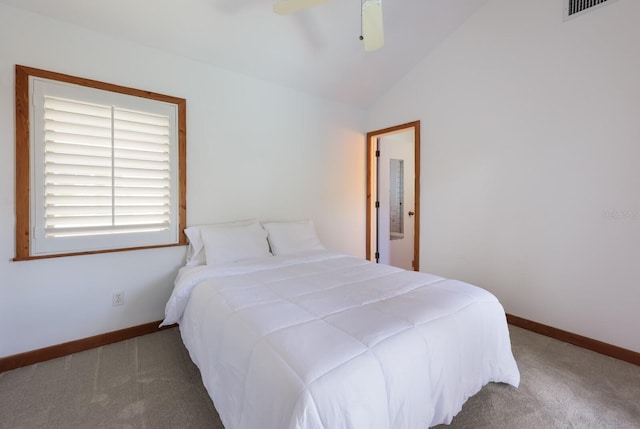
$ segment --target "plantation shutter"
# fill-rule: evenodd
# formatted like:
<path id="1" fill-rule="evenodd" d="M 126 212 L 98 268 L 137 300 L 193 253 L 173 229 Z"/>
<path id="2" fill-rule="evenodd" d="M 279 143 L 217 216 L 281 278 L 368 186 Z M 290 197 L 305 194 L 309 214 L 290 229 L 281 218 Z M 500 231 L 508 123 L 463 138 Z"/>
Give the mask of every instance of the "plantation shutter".
<path id="1" fill-rule="evenodd" d="M 45 158 L 44 194 L 45 198 L 45 232 L 47 237 L 75 236 L 134 231 L 165 230 L 169 228 L 170 187 L 169 176 L 169 120 L 164 117 L 77 101 L 45 96 L 44 104 Z"/>
<path id="2" fill-rule="evenodd" d="M 172 143 L 174 121 L 168 115 L 111 103 L 98 103 L 84 99 L 50 94 L 58 91 L 47 91 L 46 86 L 42 93 L 42 118 L 36 117 L 36 121 L 41 121 L 43 144 L 41 151 L 42 163 L 36 163 L 36 169 L 42 168 L 42 176 L 36 171 L 36 211 L 35 226 L 41 225 L 40 234 L 35 233 L 36 245 L 46 252 L 76 250 L 80 248 L 92 249 L 93 245 L 78 244 L 78 239 L 130 234 L 158 233 L 177 238 L 175 224 L 175 197 L 177 184 L 173 176 Z M 154 238 L 117 245 L 131 246 L 157 244 Z M 103 242 L 92 240 L 97 248 L 107 248 L 112 245 Z M 69 245 L 45 244 L 60 241 L 64 244 L 65 238 Z"/>

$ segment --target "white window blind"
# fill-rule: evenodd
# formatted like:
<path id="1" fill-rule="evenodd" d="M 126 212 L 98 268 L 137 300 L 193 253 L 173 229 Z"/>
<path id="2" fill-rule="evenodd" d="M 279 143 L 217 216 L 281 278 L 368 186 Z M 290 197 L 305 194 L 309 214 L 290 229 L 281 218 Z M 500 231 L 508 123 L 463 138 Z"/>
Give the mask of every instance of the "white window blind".
<path id="1" fill-rule="evenodd" d="M 177 241 L 177 183 L 176 162 L 176 111 L 167 103 L 73 85 L 34 79 L 34 182 L 33 202 L 34 224 L 33 245 L 36 254 L 167 244 Z"/>

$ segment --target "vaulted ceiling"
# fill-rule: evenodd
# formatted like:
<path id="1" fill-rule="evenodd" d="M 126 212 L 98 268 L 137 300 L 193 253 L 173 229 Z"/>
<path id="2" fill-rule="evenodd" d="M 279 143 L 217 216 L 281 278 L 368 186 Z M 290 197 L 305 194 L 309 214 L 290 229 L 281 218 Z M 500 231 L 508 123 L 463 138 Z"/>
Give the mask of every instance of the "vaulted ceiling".
<path id="1" fill-rule="evenodd" d="M 335 0 L 285 17 L 272 13 L 272 0 L 0 0 L 0 2 L 123 39 L 276 83 L 298 90 L 358 107 L 368 107 L 488 0 L 383 0 L 385 46 L 377 51 L 365 53 L 360 39 L 360 0 Z"/>

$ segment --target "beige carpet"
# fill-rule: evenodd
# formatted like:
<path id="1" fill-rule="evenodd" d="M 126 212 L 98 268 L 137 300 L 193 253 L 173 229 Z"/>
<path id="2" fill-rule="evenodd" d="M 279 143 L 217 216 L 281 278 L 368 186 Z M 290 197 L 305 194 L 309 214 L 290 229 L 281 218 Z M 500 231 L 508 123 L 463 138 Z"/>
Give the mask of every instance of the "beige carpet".
<path id="1" fill-rule="evenodd" d="M 176 428 L 224 428 L 201 382 L 198 370 L 192 363 L 182 343 L 177 328 L 164 331 L 0 374 L 0 428 L 24 429 L 41 428 L 144 428 L 153 429 Z M 489 384 L 467 402 L 450 426 L 441 425 L 436 428 L 501 429 L 558 428 L 613 429 L 640 428 L 640 367 L 610 358 L 514 327 L 510 327 L 514 352 L 523 379 L 519 389 L 500 384 Z"/>

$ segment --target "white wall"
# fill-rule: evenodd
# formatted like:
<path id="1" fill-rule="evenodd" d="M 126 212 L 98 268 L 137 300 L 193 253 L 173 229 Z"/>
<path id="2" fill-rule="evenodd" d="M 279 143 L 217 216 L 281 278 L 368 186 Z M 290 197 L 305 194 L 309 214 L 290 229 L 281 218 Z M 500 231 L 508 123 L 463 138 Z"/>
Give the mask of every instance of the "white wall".
<path id="1" fill-rule="evenodd" d="M 369 110 L 368 129 L 377 129 L 414 120 L 422 120 L 421 269 L 475 283 L 495 293 L 509 313 L 640 352 L 640 196 L 640 49 L 640 1 L 620 0 L 575 19 L 562 22 L 560 0 L 491 0 Z"/>
<path id="2" fill-rule="evenodd" d="M 364 257 L 365 151 L 363 131 L 364 112 L 295 92 L 282 87 L 101 35 L 0 4 L 0 357 L 19 353 L 161 319 L 176 271 L 185 258 L 185 247 L 13 262 L 15 242 L 14 182 L 14 64 L 20 64 L 187 98 L 188 224 L 251 218 L 266 220 L 314 218 L 322 242 L 330 248 Z M 112 292 L 125 291 L 125 306 L 111 307 Z"/>

